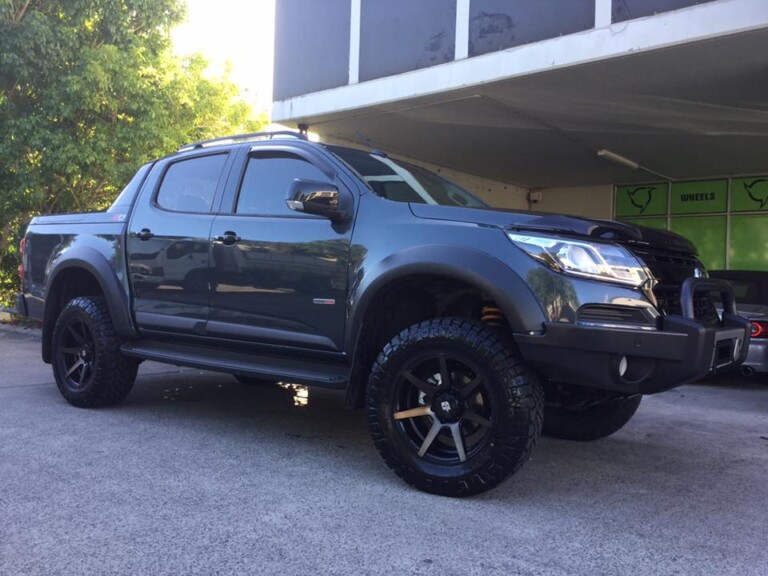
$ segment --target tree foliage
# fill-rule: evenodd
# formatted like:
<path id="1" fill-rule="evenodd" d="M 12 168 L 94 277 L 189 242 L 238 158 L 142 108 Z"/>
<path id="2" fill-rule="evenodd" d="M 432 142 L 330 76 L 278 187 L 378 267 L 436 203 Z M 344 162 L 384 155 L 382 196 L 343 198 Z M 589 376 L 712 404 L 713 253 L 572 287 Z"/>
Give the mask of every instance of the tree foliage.
<path id="1" fill-rule="evenodd" d="M 173 54 L 170 45 L 170 29 L 184 18 L 184 3 L 177 0 L 0 0 L 0 304 L 16 289 L 17 242 L 26 224 L 33 215 L 73 211 L 98 210 L 106 207 L 142 162 L 173 151 L 186 142 L 224 134 L 258 129 L 265 118 L 255 118 L 250 107 L 239 98 L 238 88 L 226 78 L 206 77 L 207 62 L 199 55 L 182 60 Z"/>

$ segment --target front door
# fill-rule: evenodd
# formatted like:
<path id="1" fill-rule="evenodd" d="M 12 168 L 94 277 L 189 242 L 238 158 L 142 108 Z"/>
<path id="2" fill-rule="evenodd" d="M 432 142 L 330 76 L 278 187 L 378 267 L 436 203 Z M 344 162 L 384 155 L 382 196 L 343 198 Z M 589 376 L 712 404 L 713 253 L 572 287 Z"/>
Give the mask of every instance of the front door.
<path id="1" fill-rule="evenodd" d="M 289 210 L 285 201 L 290 184 L 295 178 L 329 182 L 329 177 L 309 160 L 289 152 L 260 149 L 249 154 L 230 213 L 216 215 L 212 230 L 210 319 L 208 325 L 208 334 L 257 343 L 280 344 L 287 346 L 334 351 L 342 346 L 349 252 L 352 223 L 335 224 L 325 218 Z"/>

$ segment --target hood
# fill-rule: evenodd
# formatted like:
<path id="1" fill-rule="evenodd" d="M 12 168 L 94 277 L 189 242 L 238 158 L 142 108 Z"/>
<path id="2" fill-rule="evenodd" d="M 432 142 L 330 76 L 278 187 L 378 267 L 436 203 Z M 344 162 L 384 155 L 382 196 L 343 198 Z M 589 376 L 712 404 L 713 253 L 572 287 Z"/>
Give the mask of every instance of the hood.
<path id="1" fill-rule="evenodd" d="M 679 235 L 672 232 L 619 222 L 547 213 L 527 212 L 498 209 L 484 209 L 424 204 L 410 204 L 411 211 L 418 218 L 443 220 L 473 223 L 497 227 L 504 229 L 557 234 L 606 240 L 610 240 L 624 244 L 646 246 L 689 254 L 697 254 L 696 250 L 691 242 Z"/>

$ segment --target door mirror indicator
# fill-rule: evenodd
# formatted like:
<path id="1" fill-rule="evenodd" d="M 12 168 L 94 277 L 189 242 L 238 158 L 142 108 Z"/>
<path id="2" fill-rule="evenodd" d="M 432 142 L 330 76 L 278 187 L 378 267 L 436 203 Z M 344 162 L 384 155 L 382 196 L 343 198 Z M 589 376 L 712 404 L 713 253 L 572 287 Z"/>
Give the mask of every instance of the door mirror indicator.
<path id="1" fill-rule="evenodd" d="M 296 179 L 290 185 L 286 200 L 287 207 L 293 210 L 325 217 L 335 222 L 343 221 L 348 219 L 352 216 L 353 199 L 351 194 L 345 190 L 341 190 L 333 184 L 324 182 Z"/>

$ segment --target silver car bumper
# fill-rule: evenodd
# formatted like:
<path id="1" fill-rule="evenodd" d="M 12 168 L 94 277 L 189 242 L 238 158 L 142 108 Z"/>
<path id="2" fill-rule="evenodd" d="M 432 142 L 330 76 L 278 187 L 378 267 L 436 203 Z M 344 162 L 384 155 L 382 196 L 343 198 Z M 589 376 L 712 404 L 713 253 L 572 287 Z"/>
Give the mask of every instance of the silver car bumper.
<path id="1" fill-rule="evenodd" d="M 751 369 L 758 373 L 768 373 L 768 339 L 752 339 L 750 342 L 746 359 L 742 365 L 742 369 Z"/>

